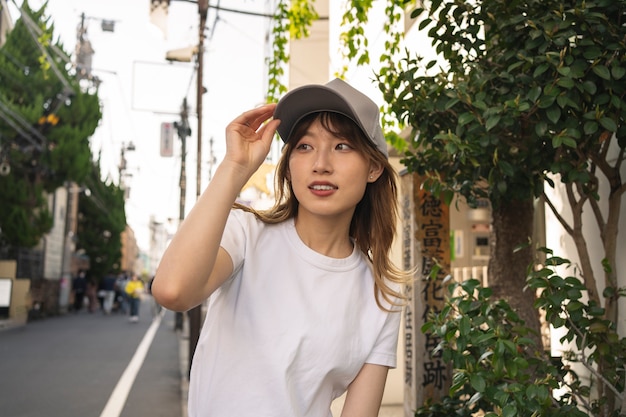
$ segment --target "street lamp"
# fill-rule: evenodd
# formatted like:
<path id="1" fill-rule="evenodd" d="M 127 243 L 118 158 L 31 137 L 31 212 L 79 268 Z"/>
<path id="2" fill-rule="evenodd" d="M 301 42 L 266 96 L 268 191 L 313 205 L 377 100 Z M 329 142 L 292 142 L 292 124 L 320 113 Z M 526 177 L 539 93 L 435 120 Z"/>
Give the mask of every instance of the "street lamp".
<path id="1" fill-rule="evenodd" d="M 194 56 L 198 54 L 198 46 L 190 46 L 186 47 L 172 50 L 166 52 L 166 60 L 173 62 L 190 62 Z"/>

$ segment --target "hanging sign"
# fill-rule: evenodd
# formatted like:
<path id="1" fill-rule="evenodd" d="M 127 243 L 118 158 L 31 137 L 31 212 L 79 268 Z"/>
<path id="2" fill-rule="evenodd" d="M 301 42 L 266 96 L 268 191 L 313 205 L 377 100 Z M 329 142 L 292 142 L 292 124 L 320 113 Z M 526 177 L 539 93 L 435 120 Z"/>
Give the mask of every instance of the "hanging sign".
<path id="1" fill-rule="evenodd" d="M 173 155 L 174 126 L 174 124 L 170 122 L 163 122 L 161 125 L 160 151 L 161 157 L 172 157 Z"/>

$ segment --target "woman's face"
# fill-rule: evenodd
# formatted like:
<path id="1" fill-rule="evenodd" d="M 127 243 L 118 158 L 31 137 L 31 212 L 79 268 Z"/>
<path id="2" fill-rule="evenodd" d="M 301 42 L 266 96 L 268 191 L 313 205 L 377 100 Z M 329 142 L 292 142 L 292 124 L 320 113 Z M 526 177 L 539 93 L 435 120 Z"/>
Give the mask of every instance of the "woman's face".
<path id="1" fill-rule="evenodd" d="M 367 184 L 376 180 L 380 174 L 381 169 L 376 169 L 362 152 L 358 151 L 350 140 L 337 136 L 324 128 L 318 117 L 310 125 L 304 134 L 294 145 L 289 158 L 289 175 L 294 195 L 299 202 L 299 211 L 298 216 L 309 214 L 316 216 L 345 218 L 349 221 L 352 217 L 355 208 L 364 195 Z"/>

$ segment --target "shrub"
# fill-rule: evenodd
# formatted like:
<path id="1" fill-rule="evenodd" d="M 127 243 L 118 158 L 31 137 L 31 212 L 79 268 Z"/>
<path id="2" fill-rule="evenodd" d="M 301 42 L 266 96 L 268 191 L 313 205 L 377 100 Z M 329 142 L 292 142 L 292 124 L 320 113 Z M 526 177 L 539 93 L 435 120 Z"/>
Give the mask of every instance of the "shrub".
<path id="1" fill-rule="evenodd" d="M 567 349 L 562 357 L 554 357 L 537 346 L 529 336 L 531 331 L 505 300 L 492 300 L 492 291 L 473 279 L 460 283 L 451 283 L 448 287 L 449 294 L 445 307 L 426 322 L 421 331 L 436 335 L 441 341 L 431 354 L 440 354 L 452 370 L 452 380 L 448 394 L 440 401 L 427 404 L 416 410 L 415 417 L 474 416 L 478 415 L 511 417 L 536 416 L 617 416 L 624 387 L 624 367 L 626 356 L 626 339 L 617 336 L 616 324 L 604 319 L 604 309 L 592 302 L 586 302 L 585 287 L 579 278 L 572 276 L 561 278 L 556 271 L 557 267 L 571 265 L 568 260 L 552 256 L 551 250 L 544 250 L 548 255 L 545 266 L 529 274 L 528 287 L 531 291 L 541 290 L 535 305 L 545 313 L 546 321 L 555 328 L 563 327 L 566 332 L 561 341 Z M 619 400 L 616 407 L 607 407 L 606 397 L 598 394 L 600 388 L 610 391 Z M 617 297 L 624 295 L 624 290 L 610 290 Z M 586 369 L 584 379 L 575 370 Z M 554 395 L 558 388 L 560 395 Z"/>

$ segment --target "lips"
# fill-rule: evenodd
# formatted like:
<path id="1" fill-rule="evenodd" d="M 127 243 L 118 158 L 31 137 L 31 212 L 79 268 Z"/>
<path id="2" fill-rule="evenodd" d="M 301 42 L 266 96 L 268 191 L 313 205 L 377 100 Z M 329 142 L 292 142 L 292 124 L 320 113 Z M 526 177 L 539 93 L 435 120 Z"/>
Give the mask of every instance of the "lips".
<path id="1" fill-rule="evenodd" d="M 321 183 L 318 182 L 310 184 L 308 188 L 315 194 L 318 195 L 326 195 L 330 194 L 335 191 L 338 187 L 330 183 L 325 183 L 327 182 Z"/>
<path id="2" fill-rule="evenodd" d="M 314 185 L 310 187 L 310 188 L 317 191 L 326 191 L 335 189 L 336 187 L 329 185 Z"/>

